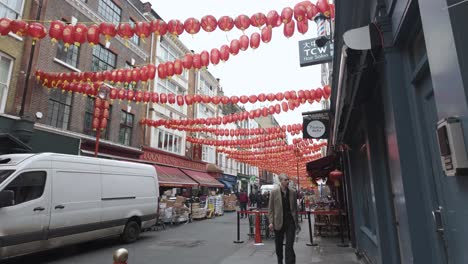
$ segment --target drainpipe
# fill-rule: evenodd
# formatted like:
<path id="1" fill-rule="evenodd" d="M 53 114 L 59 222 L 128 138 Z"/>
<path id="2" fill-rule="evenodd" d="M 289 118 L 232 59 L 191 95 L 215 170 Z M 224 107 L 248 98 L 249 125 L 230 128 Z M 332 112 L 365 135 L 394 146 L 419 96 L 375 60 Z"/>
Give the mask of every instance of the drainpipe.
<path id="1" fill-rule="evenodd" d="M 29 80 L 31 72 L 32 65 L 36 47 L 34 44 L 31 48 L 31 53 L 29 58 L 28 67 L 26 73 L 25 79 L 25 83 L 23 91 L 21 106 L 19 114 L 19 115 L 23 120 L 26 100 L 26 96 L 28 92 L 29 88 Z M 38 6 L 38 11 L 37 11 L 35 20 L 40 20 L 43 3 L 43 0 L 37 0 Z"/>
<path id="2" fill-rule="evenodd" d="M 347 52 L 346 54 L 347 46 L 343 44 L 341 55 L 340 64 L 339 75 L 337 91 L 336 103 L 335 114 L 336 112 L 334 123 L 333 130 L 334 128 L 333 134 L 333 138 L 332 145 L 334 146 L 337 142 L 337 135 L 339 119 L 340 119 L 341 115 L 340 106 L 341 108 L 341 92 L 343 84 L 344 72 L 345 65 L 347 60 Z"/>

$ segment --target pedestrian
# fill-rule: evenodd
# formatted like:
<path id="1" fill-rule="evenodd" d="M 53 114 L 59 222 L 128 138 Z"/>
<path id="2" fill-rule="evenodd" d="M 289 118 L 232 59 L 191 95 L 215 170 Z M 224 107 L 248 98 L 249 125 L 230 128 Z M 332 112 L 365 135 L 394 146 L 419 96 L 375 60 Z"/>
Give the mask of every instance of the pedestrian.
<path id="1" fill-rule="evenodd" d="M 246 214 L 247 208 L 248 198 L 247 194 L 244 190 L 241 190 L 240 194 L 239 192 L 239 198 L 241 214 L 241 218 L 247 217 L 247 212 Z"/>
<path id="2" fill-rule="evenodd" d="M 297 194 L 295 190 L 289 187 L 289 177 L 283 173 L 279 175 L 280 183 L 280 187 L 272 190 L 269 199 L 269 220 L 270 224 L 269 227 L 272 232 L 274 229 L 275 237 L 275 246 L 278 264 L 283 264 L 283 242 L 284 236 L 286 236 L 285 255 L 285 264 L 296 264 L 294 248 L 293 248 L 296 232 L 299 228 L 298 224 L 297 205 Z"/>
<path id="3" fill-rule="evenodd" d="M 252 191 L 249 196 L 250 207 L 254 207 L 255 205 L 256 200 L 255 193 Z"/>

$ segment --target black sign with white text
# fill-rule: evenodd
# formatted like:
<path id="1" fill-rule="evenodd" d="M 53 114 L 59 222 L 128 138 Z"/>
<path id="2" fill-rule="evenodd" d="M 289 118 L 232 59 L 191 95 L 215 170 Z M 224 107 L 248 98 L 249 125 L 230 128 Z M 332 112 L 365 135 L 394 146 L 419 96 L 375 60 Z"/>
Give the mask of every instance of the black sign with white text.
<path id="1" fill-rule="evenodd" d="M 330 110 L 323 110 L 319 111 L 303 113 L 303 138 L 323 139 L 327 139 L 329 134 L 330 126 Z"/>
<path id="2" fill-rule="evenodd" d="M 300 65 L 301 67 L 308 66 L 325 63 L 331 61 L 333 58 L 334 49 L 333 51 L 333 44 L 329 41 L 322 47 L 318 47 L 315 42 L 316 38 L 311 39 L 299 41 L 299 47 Z"/>

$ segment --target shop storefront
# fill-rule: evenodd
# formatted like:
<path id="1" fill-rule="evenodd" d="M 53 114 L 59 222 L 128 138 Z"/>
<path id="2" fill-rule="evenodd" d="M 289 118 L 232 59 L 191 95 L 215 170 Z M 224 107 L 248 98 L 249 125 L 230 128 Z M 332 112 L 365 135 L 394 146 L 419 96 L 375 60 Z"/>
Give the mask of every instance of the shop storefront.
<path id="1" fill-rule="evenodd" d="M 224 185 L 224 189 L 227 190 L 234 191 L 236 190 L 237 182 L 237 177 L 232 175 L 224 174 L 222 174 L 220 179 L 217 179 Z"/>

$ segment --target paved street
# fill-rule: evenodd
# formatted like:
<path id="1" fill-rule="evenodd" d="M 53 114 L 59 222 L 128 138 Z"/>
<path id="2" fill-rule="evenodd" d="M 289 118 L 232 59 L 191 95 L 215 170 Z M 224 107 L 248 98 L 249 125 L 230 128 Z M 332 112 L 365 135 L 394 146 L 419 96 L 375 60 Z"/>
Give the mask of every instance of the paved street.
<path id="1" fill-rule="evenodd" d="M 241 229 L 244 233 L 240 236 L 246 242 L 242 244 L 234 244 L 236 232 L 236 216 L 233 212 L 220 217 L 167 228 L 163 230 L 143 233 L 139 242 L 127 245 L 121 245 L 115 240 L 108 239 L 54 250 L 28 256 L 12 259 L 4 262 L 9 264 L 18 263 L 32 263 L 36 264 L 43 263 L 59 264 L 98 263 L 113 263 L 112 254 L 114 250 L 123 247 L 129 250 L 128 264 L 169 263 L 184 264 L 200 263 L 211 264 L 276 263 L 273 241 L 265 241 L 265 246 L 254 246 L 252 240 L 248 241 L 246 235 L 248 224 L 247 219 L 242 219 Z M 295 246 L 297 257 L 297 263 L 326 263 L 357 264 L 353 250 L 349 248 L 340 248 L 336 246 L 337 241 L 318 241 L 320 246 L 312 249 L 304 244 L 308 241 L 305 222 L 298 242 Z"/>

